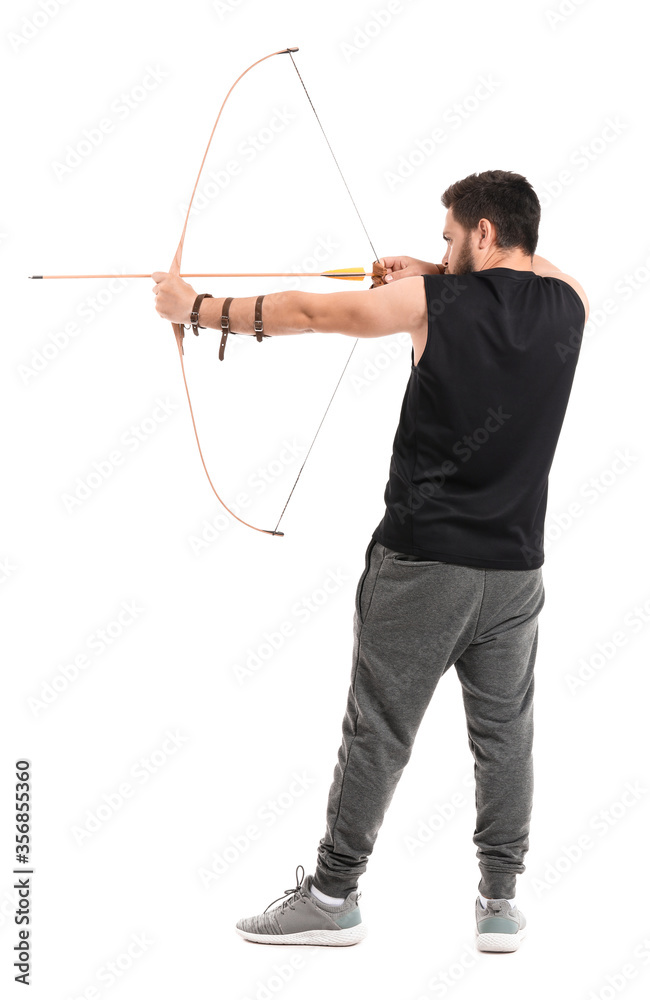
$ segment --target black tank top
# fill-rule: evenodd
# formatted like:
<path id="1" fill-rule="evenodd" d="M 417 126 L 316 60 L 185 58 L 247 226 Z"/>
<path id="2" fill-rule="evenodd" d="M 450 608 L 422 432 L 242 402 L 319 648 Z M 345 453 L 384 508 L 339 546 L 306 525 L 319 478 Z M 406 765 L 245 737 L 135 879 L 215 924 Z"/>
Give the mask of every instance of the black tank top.
<path id="1" fill-rule="evenodd" d="M 538 568 L 544 563 L 544 531 L 549 473 L 568 403 L 584 330 L 585 310 L 577 291 L 560 279 L 499 267 L 462 275 L 424 275 L 428 314 L 428 340 L 418 364 L 412 366 L 394 442 L 385 497 L 386 513 L 371 537 L 390 549 L 424 558 L 470 566 L 518 570 Z"/>

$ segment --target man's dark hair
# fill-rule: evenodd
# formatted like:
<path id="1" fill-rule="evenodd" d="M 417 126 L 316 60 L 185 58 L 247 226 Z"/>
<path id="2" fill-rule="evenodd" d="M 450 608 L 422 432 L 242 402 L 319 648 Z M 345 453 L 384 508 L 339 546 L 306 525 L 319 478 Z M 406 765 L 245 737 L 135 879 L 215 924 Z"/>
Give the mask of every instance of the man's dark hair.
<path id="1" fill-rule="evenodd" d="M 538 242 L 538 230 L 541 212 L 540 202 L 532 186 L 526 178 L 514 172 L 499 170 L 493 170 L 473 174 L 448 186 L 441 199 L 444 208 L 452 208 L 454 219 L 467 230 L 475 229 L 481 218 L 487 218 L 496 228 L 497 246 L 502 249 L 521 248 L 524 253 L 533 256 Z"/>

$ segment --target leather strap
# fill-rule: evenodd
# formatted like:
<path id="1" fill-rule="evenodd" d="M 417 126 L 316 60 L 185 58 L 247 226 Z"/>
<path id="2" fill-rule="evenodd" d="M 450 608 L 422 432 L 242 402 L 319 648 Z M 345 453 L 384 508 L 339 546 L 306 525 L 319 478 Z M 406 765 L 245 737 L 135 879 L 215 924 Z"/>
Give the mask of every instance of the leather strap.
<path id="1" fill-rule="evenodd" d="M 228 334 L 231 332 L 230 327 L 229 309 L 234 297 L 229 297 L 224 300 L 222 309 L 221 324 L 222 336 L 219 351 L 219 360 L 223 361 Z"/>
<path id="2" fill-rule="evenodd" d="M 268 338 L 270 336 L 263 333 L 262 309 L 262 302 L 265 296 L 260 294 L 256 300 L 255 306 L 254 329 L 254 333 L 257 340 L 261 343 L 264 337 Z"/>
<path id="3" fill-rule="evenodd" d="M 373 262 L 372 283 L 372 287 L 377 287 L 385 283 L 385 277 L 387 273 L 387 268 L 383 266 L 377 260 Z"/>
<path id="4" fill-rule="evenodd" d="M 213 297 L 210 293 L 202 293 L 197 296 L 193 306 L 190 318 L 190 322 L 194 333 L 197 337 L 199 334 L 199 329 L 205 329 L 205 327 L 201 326 L 199 322 L 199 313 L 201 304 L 204 298 Z"/>
<path id="5" fill-rule="evenodd" d="M 228 334 L 236 332 L 231 330 L 229 312 L 233 297 L 229 297 L 224 300 L 222 309 L 221 324 L 222 336 L 219 351 L 219 360 L 224 360 L 225 350 Z M 259 343 L 262 339 L 271 336 L 263 333 L 262 302 L 265 296 L 261 295 L 257 297 L 255 305 L 254 334 Z M 192 315 L 193 318 L 196 310 L 196 316 L 198 321 L 198 309 L 200 306 L 200 301 L 205 297 L 213 297 L 206 294 L 198 297 L 196 301 Z M 194 317 L 192 320 L 194 325 Z M 202 329 L 205 327 L 198 327 Z"/>

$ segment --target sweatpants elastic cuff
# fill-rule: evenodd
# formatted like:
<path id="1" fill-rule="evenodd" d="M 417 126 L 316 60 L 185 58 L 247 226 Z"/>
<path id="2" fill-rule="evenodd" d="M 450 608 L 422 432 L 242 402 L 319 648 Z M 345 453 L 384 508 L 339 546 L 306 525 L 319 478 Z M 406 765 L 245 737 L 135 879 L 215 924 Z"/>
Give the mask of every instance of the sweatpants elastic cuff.
<path id="1" fill-rule="evenodd" d="M 349 881 L 337 880 L 322 874 L 317 868 L 312 880 L 312 884 L 322 892 L 336 898 L 346 898 L 350 892 L 354 891 L 358 888 L 358 884 L 350 884 Z"/>
<path id="2" fill-rule="evenodd" d="M 493 880 L 489 882 L 482 878 L 479 883 L 478 892 L 486 898 L 491 899 L 514 899 L 516 891 L 516 878 L 510 876 L 509 879 L 498 881 Z"/>

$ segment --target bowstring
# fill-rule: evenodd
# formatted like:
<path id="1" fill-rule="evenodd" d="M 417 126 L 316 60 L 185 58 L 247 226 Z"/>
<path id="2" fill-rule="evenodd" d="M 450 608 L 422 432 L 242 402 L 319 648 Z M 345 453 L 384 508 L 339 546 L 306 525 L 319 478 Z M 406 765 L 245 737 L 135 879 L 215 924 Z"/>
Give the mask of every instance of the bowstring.
<path id="1" fill-rule="evenodd" d="M 321 131 L 324 137 L 338 171 L 370 245 L 374 256 L 374 260 L 378 260 L 379 258 L 357 205 L 351 192 L 327 135 L 295 61 L 292 52 L 289 52 L 290 57 Z M 277 531 L 307 461 L 332 403 L 345 374 L 358 343 L 357 337 L 352 348 L 310 445 L 274 530 Z"/>
<path id="2" fill-rule="evenodd" d="M 302 85 L 306 95 L 335 163 L 350 198 L 366 235 L 374 255 L 374 259 L 378 261 L 378 256 L 361 215 L 335 155 L 326 133 L 314 106 L 313 102 L 311 98 L 294 59 L 293 55 L 290 51 L 289 55 Z"/>

